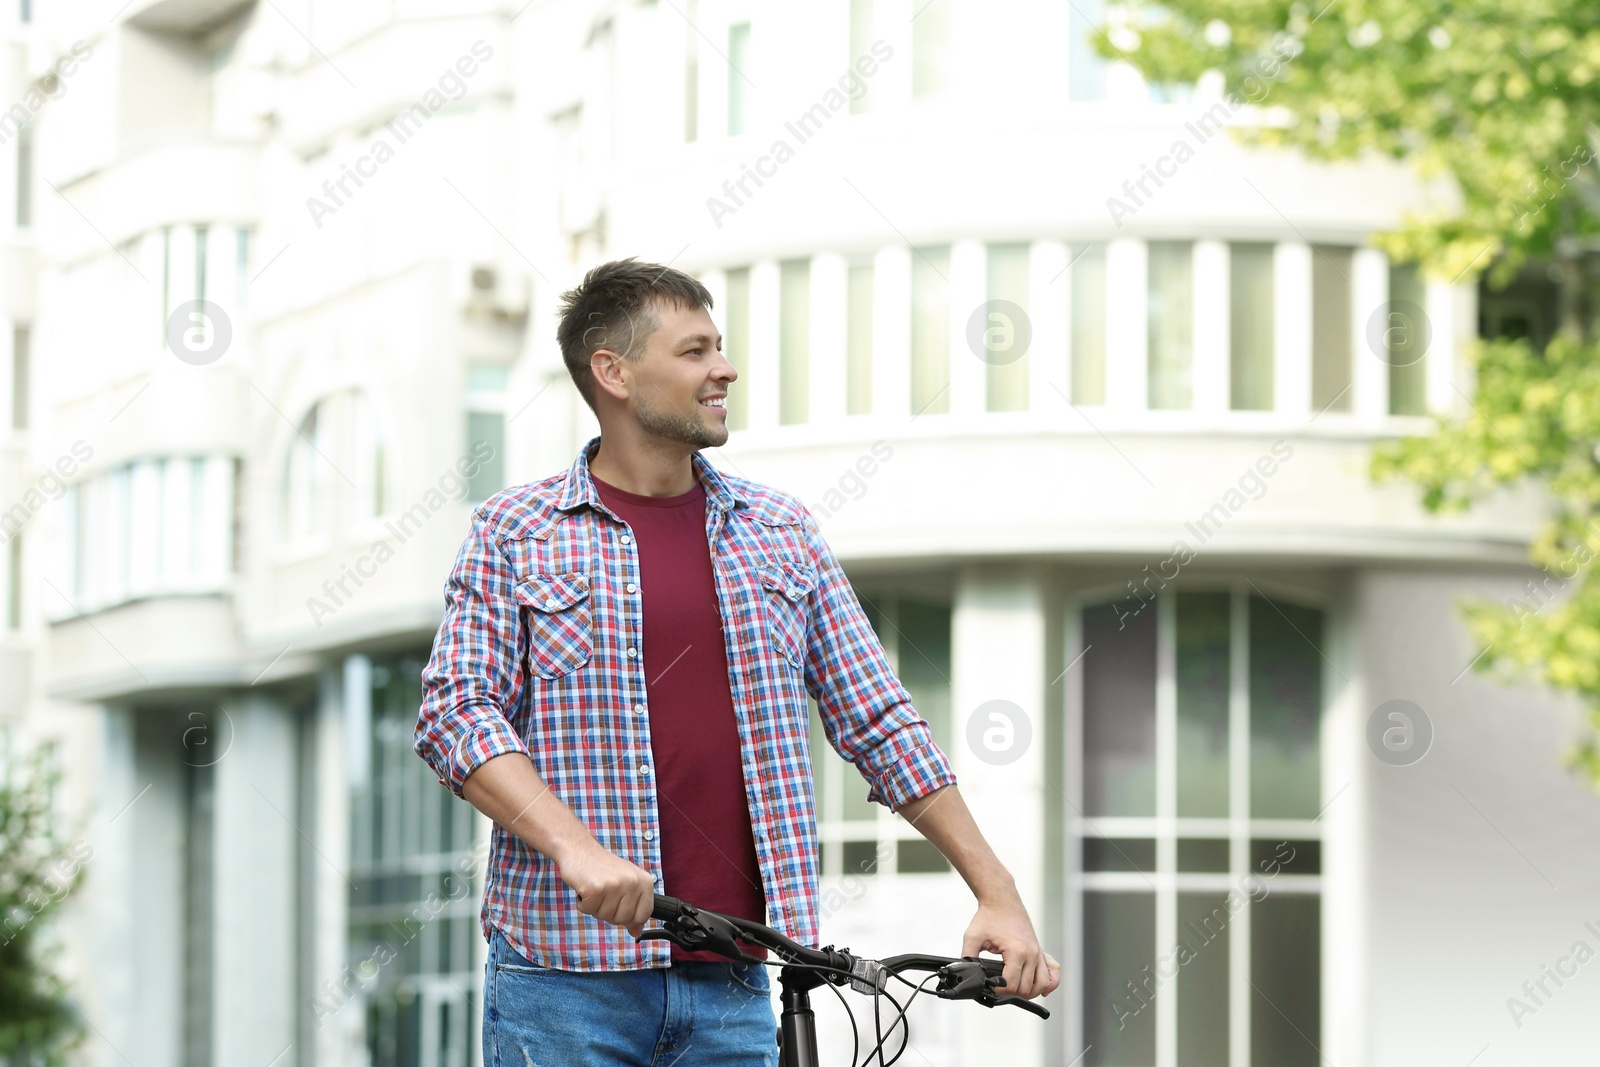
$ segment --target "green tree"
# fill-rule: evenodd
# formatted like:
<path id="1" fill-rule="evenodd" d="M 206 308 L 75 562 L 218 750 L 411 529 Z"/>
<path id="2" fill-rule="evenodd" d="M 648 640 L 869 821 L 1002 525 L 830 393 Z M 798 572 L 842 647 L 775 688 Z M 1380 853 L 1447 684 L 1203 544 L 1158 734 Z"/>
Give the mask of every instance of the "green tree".
<path id="1" fill-rule="evenodd" d="M 1588 564 L 1600 554 L 1600 451 L 1600 129 L 1600 8 L 1541 0 L 1478 0 L 1462 5 L 1396 0 L 1168 0 L 1160 5 L 1134 0 L 1094 35 L 1101 54 L 1127 60 L 1153 82 L 1220 80 L 1227 115 L 1254 103 L 1256 120 L 1235 127 L 1245 144 L 1296 150 L 1322 160 L 1392 159 L 1456 192 L 1406 216 L 1393 231 L 1373 235 L 1373 242 L 1397 261 L 1417 260 L 1424 275 L 1453 281 L 1487 272 L 1487 285 L 1501 288 L 1528 262 L 1549 264 L 1558 292 L 1558 330 L 1542 349 L 1526 338 L 1480 340 L 1469 350 L 1477 385 L 1464 414 L 1441 417 L 1430 434 L 1378 443 L 1370 464 L 1373 476 L 1414 482 L 1430 512 L 1458 511 L 1516 483 L 1541 485 L 1553 508 L 1529 550 L 1541 573 L 1525 596 L 1503 603 L 1478 599 L 1461 605 L 1471 633 L 1487 648 L 1473 669 L 1505 678 L 1531 678 L 1580 696 L 1589 708 L 1590 729 L 1571 752 L 1571 759 L 1600 791 L 1600 587 Z"/>
<path id="2" fill-rule="evenodd" d="M 11 767 L 7 779 L 0 783 L 0 1063 L 22 1066 L 63 1063 L 65 1051 L 82 1033 L 59 980 L 38 956 L 40 926 L 81 881 L 83 865 L 93 856 L 87 842 L 66 843 L 59 834 L 52 803 L 56 775 L 49 770 L 42 751 Z"/>

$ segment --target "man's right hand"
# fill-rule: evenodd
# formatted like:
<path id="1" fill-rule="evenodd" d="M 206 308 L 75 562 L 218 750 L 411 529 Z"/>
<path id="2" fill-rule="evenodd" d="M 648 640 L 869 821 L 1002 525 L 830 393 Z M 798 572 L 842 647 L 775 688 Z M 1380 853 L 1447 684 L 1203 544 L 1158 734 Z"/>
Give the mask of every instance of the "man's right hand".
<path id="1" fill-rule="evenodd" d="M 578 895 L 580 912 L 626 928 L 637 938 L 652 915 L 654 903 L 654 878 L 648 871 L 607 850 L 592 840 L 557 861 L 563 881 Z"/>

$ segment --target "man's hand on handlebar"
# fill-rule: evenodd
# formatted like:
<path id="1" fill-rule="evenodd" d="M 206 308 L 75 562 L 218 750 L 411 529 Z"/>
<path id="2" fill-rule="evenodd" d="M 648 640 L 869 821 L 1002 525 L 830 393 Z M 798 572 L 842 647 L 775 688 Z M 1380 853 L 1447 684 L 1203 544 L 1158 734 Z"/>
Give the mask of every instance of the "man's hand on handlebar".
<path id="1" fill-rule="evenodd" d="M 1004 901 L 981 903 L 963 938 L 962 956 L 976 956 L 981 950 L 1000 954 L 1005 961 L 1003 973 L 1005 983 L 999 991 L 1030 999 L 1047 995 L 1059 986 L 1060 980 L 1060 964 L 1041 948 L 1020 897 Z"/>
<path id="2" fill-rule="evenodd" d="M 580 912 L 613 924 L 624 926 L 637 938 L 651 915 L 654 902 L 654 879 L 650 872 L 590 841 L 562 858 L 558 865 L 563 880 L 578 896 Z"/>

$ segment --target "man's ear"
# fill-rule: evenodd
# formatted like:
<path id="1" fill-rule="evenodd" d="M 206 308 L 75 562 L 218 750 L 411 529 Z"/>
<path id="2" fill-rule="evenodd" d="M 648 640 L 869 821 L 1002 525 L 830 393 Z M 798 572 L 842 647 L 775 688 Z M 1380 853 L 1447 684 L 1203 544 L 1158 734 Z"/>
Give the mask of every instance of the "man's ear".
<path id="1" fill-rule="evenodd" d="M 621 355 L 609 349 L 597 349 L 590 357 L 590 365 L 597 389 L 602 390 L 619 400 L 625 400 L 629 396 L 630 388 L 624 376 L 622 368 L 625 361 Z"/>

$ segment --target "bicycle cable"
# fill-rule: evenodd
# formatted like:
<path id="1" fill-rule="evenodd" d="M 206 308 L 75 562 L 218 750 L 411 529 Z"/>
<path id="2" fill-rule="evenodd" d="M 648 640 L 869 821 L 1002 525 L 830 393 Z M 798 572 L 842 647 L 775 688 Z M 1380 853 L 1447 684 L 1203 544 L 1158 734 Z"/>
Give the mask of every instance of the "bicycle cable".
<path id="1" fill-rule="evenodd" d="M 823 983 L 840 1001 L 852 1029 L 852 1056 L 851 1067 L 859 1067 L 860 1043 L 859 1032 L 852 1012 L 847 1001 L 838 987 L 831 982 Z M 777 959 L 768 958 L 762 961 L 766 966 L 783 968 L 788 967 L 807 970 L 813 970 L 837 974 L 847 978 L 853 977 L 849 972 L 842 969 L 823 965 L 785 962 L 781 958 Z"/>
<path id="2" fill-rule="evenodd" d="M 892 1067 L 909 1047 L 909 1021 L 908 1014 L 910 1007 L 918 995 L 924 991 L 928 983 L 936 979 L 938 974 L 931 974 L 921 983 L 913 986 L 913 992 L 904 1006 L 899 1009 L 899 1014 L 896 1021 L 902 1023 L 902 1046 L 884 1067 Z M 891 1022 L 890 1031 L 891 1037 L 895 1025 Z M 911 985 L 908 979 L 901 978 L 907 985 Z"/>
<path id="3" fill-rule="evenodd" d="M 886 1067 L 901 1055 L 909 1043 L 909 1021 L 906 1016 L 910 1001 L 904 1007 L 885 988 L 873 996 L 874 1008 L 875 1030 L 878 1040 L 876 1050 L 879 1060 L 880 1067 Z M 903 1025 L 902 1047 L 887 1064 L 884 1060 L 884 1049 L 885 1039 L 881 1031 L 880 1025 L 878 996 L 887 997 L 895 1006 L 898 1013 L 895 1021 L 890 1024 L 889 1035 L 892 1037 L 894 1027 L 897 1022 Z"/>

